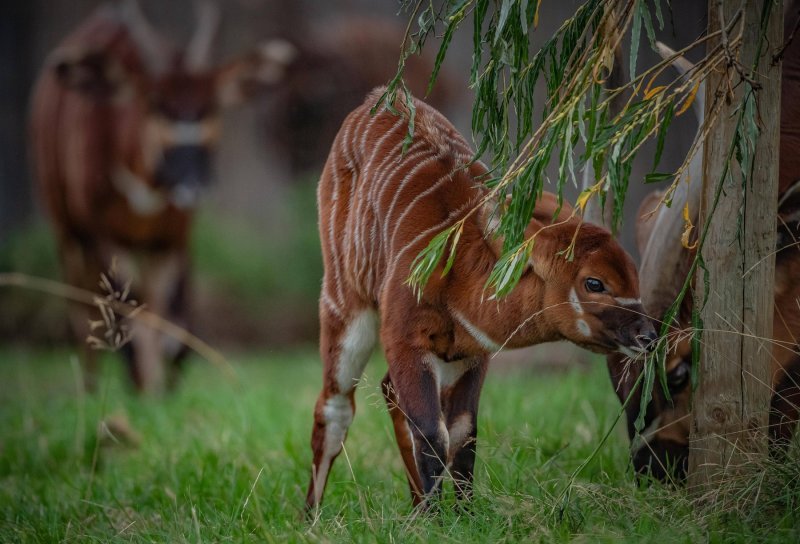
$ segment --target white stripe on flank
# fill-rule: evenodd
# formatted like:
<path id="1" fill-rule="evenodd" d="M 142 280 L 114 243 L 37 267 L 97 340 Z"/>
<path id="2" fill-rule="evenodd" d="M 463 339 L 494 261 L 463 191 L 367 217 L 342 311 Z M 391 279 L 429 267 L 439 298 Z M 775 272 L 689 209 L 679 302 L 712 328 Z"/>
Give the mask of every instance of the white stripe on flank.
<path id="1" fill-rule="evenodd" d="M 339 319 L 343 319 L 344 315 L 343 311 L 338 306 L 331 298 L 327 291 L 326 285 L 325 287 L 324 285 L 321 294 L 321 302 L 336 315 Z"/>
<path id="2" fill-rule="evenodd" d="M 364 291 L 363 295 L 368 295 L 371 285 L 370 277 L 372 273 L 372 257 L 374 250 L 374 244 L 368 240 L 368 230 L 372 227 L 368 220 L 366 210 L 373 208 L 368 196 L 373 186 L 364 187 L 372 174 L 372 166 L 378 154 L 383 148 L 386 142 L 390 137 L 394 137 L 398 129 L 402 128 L 405 121 L 401 116 L 390 130 L 383 134 L 376 142 L 369 157 L 363 167 L 362 183 L 358 190 L 361 197 L 357 200 L 355 210 L 355 227 L 358 231 L 361 244 L 361 252 L 358 259 L 358 266 L 356 270 L 356 275 L 359 279 Z M 385 154 L 390 155 L 391 149 Z M 374 210 L 372 220 L 374 222 Z"/>
<path id="3" fill-rule="evenodd" d="M 619 305 L 628 306 L 638 305 L 642 304 L 642 300 L 639 298 L 634 299 L 634 298 L 615 297 L 614 299 Z"/>
<path id="4" fill-rule="evenodd" d="M 336 216 L 338 205 L 338 193 L 340 186 L 338 167 L 338 153 L 331 154 L 331 166 L 330 170 L 333 178 L 333 188 L 331 198 L 330 214 L 328 224 L 328 234 L 331 256 L 332 271 L 337 297 L 337 302 L 340 306 L 344 306 L 344 299 L 340 275 L 340 270 L 341 264 L 337 249 L 335 237 L 335 228 Z"/>
<path id="5" fill-rule="evenodd" d="M 453 171 L 444 175 L 443 175 L 433 184 L 424 191 L 418 194 L 408 205 L 397 221 L 394 222 L 395 225 L 391 240 L 387 248 L 393 248 L 395 239 L 398 231 L 403 222 L 406 217 L 418 202 L 430 194 L 436 191 L 444 183 L 451 180 L 455 172 Z M 391 214 L 391 209 L 386 222 L 389 223 L 389 218 Z"/>
<path id="6" fill-rule="evenodd" d="M 375 272 L 379 265 L 376 261 L 375 251 L 380 249 L 378 245 L 379 220 L 383 220 L 383 212 L 380 208 L 380 203 L 383 193 L 395 177 L 398 170 L 404 168 L 405 164 L 428 152 L 427 142 L 417 142 L 411 146 L 405 156 L 401 156 L 402 148 L 401 142 L 389 153 L 376 170 L 372 182 L 373 183 L 369 197 L 373 212 L 373 220 L 370 226 L 370 233 L 371 247 L 369 260 L 371 264 L 369 272 L 368 284 L 374 294 L 376 281 Z M 384 257 L 388 248 L 384 248 L 376 257 Z M 397 155 L 397 162 L 391 161 Z"/>
<path id="7" fill-rule="evenodd" d="M 410 169 L 400 182 L 396 185 L 393 198 L 383 220 L 383 231 L 381 241 L 387 250 L 391 248 L 388 245 L 388 232 L 391 221 L 391 217 L 398 202 L 401 194 L 406 184 L 414 178 L 416 173 L 438 159 L 436 155 L 430 155 Z"/>
<path id="8" fill-rule="evenodd" d="M 399 154 L 395 162 L 388 161 L 384 170 L 376 174 L 377 183 L 372 198 L 373 205 L 377 212 L 380 205 L 385 191 L 390 187 L 395 189 L 397 173 L 407 164 L 430 152 L 426 142 L 418 142 L 422 144 L 417 147 L 413 146 L 404 154 L 402 154 L 402 143 L 399 143 L 395 151 Z M 394 153 L 392 153 L 392 158 L 394 157 Z"/>
<path id="9" fill-rule="evenodd" d="M 358 243 L 356 230 L 348 227 L 350 222 L 349 219 L 352 213 L 358 183 L 359 171 L 357 166 L 358 158 L 354 154 L 360 151 L 356 148 L 356 140 L 362 140 L 367 131 L 364 128 L 365 123 L 368 125 L 373 121 L 369 116 L 361 115 L 358 119 L 352 132 L 348 129 L 351 139 L 346 150 L 349 152 L 346 157 L 348 169 L 350 170 L 349 188 L 350 192 L 349 200 L 345 212 L 344 233 L 344 241 L 343 245 L 346 270 L 352 272 L 354 269 L 356 256 L 355 251 Z"/>
<path id="10" fill-rule="evenodd" d="M 470 200 L 460 207 L 452 212 L 440 222 L 427 229 L 419 234 L 399 251 L 394 256 L 390 264 L 386 268 L 386 276 L 384 277 L 383 284 L 390 284 L 393 280 L 399 262 L 403 255 L 421 241 L 435 232 L 437 232 L 449 224 L 453 222 L 456 217 L 465 213 L 468 208 L 475 205 L 475 202 Z"/>
<path id="11" fill-rule="evenodd" d="M 569 297 L 569 301 L 575 312 L 579 315 L 583 315 L 583 309 L 576 292 L 574 287 L 570 290 Z"/>
<path id="12" fill-rule="evenodd" d="M 451 313 L 453 316 L 459 323 L 481 347 L 492 353 L 501 350 L 501 345 L 492 340 L 491 337 L 468 320 L 464 315 L 457 311 L 450 309 Z"/>

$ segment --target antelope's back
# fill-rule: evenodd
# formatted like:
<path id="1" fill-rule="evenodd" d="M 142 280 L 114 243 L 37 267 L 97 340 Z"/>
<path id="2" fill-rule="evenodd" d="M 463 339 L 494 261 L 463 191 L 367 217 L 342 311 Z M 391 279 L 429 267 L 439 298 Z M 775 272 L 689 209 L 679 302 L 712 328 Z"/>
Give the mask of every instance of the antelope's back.
<path id="1" fill-rule="evenodd" d="M 38 181 L 41 198 L 58 231 L 91 228 L 93 202 L 102 197 L 108 185 L 113 151 L 113 127 L 115 112 L 120 107 L 106 99 L 98 99 L 102 89 L 88 89 L 86 93 L 69 89 L 58 80 L 57 67 L 50 60 L 44 65 L 35 85 L 31 101 L 30 124 L 31 157 Z M 131 70 L 140 70 L 135 45 L 122 24 L 110 9 L 100 9 L 92 15 L 56 48 L 63 54 L 79 54 L 84 51 L 100 51 L 114 56 L 121 65 Z"/>
<path id="2" fill-rule="evenodd" d="M 376 305 L 387 283 L 404 281 L 415 256 L 439 231 L 463 217 L 483 191 L 477 179 L 487 171 L 479 162 L 470 164 L 473 154 L 469 145 L 443 115 L 423 102 L 416 100 L 414 139 L 404 153 L 403 146 L 408 129 L 408 110 L 399 102 L 394 105 L 400 116 L 382 107 L 372 116 L 369 112 L 385 89 L 379 88 L 368 95 L 364 103 L 346 118 L 334 142 L 323 172 L 318 190 L 319 218 L 325 273 L 323 284 L 323 302 L 333 303 L 338 311 L 348 306 L 348 293 L 356 294 L 361 303 Z"/>

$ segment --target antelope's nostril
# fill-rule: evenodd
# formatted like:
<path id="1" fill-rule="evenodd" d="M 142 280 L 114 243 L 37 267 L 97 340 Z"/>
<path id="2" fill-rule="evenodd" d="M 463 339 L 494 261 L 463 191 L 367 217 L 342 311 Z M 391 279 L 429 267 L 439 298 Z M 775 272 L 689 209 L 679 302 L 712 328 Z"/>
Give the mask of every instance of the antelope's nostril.
<path id="1" fill-rule="evenodd" d="M 641 346 L 648 352 L 653 352 L 657 346 L 658 335 L 655 330 L 651 328 L 650 330 L 644 333 L 637 336 L 636 339 L 637 343 Z"/>
<path id="2" fill-rule="evenodd" d="M 646 349 L 650 352 L 655 350 L 658 338 L 658 335 L 655 330 L 650 330 L 645 337 L 646 341 Z"/>

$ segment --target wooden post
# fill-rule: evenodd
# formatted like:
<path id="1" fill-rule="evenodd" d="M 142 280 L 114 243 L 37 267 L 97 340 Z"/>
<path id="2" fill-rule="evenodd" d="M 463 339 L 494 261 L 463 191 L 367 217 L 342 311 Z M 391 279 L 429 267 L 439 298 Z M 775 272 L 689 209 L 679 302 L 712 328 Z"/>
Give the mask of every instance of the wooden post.
<path id="1" fill-rule="evenodd" d="M 744 464 L 766 454 L 766 433 L 771 392 L 770 376 L 775 244 L 777 207 L 780 91 L 780 65 L 773 63 L 772 56 L 782 39 L 782 2 L 771 0 L 709 0 L 709 34 L 729 24 L 741 6 L 744 29 L 739 59 L 745 72 L 750 72 L 759 47 L 761 58 L 753 78 L 760 87 L 756 94 L 756 120 L 759 132 L 751 177 L 743 187 L 740 165 L 732 159 L 702 253 L 708 272 L 709 286 L 707 302 L 701 311 L 703 326 L 699 384 L 694 396 L 689 459 L 689 486 L 703 497 L 717 499 L 720 484 L 740 472 Z M 739 116 L 738 108 L 749 85 L 739 84 L 731 101 L 726 101 L 705 146 L 703 192 L 700 225 L 704 224 L 723 172 Z M 730 88 L 723 79 L 729 76 L 720 69 L 707 82 L 707 115 Z M 762 44 L 762 10 L 769 1 L 772 12 L 766 25 L 767 41 Z M 702 270 L 698 270 L 696 303 L 699 308 L 705 294 Z M 709 42 L 708 48 L 718 47 L 722 41 L 718 39 Z M 731 81 L 738 84 L 740 75 L 733 73 Z"/>

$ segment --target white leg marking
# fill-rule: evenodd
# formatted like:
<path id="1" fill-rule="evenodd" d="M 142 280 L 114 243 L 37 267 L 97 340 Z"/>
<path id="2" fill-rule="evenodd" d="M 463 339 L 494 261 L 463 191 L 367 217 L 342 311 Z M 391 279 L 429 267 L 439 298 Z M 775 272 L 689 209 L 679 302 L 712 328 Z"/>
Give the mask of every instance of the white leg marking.
<path id="1" fill-rule="evenodd" d="M 493 341 L 489 335 L 470 322 L 469 320 L 459 312 L 451 309 L 451 313 L 459 323 L 481 347 L 490 352 L 496 352 L 501 349 L 501 345 Z"/>
<path id="2" fill-rule="evenodd" d="M 462 375 L 473 367 L 477 362 L 473 359 L 465 359 L 449 362 L 444 361 L 432 353 L 428 353 L 423 359 L 424 363 L 433 371 L 437 382 L 437 387 L 439 391 L 446 387 L 452 386 L 460 379 Z"/>
<path id="3" fill-rule="evenodd" d="M 323 408 L 323 415 L 326 423 L 323 454 L 314 476 L 315 482 L 314 486 L 316 503 L 320 502 L 327 476 L 333 459 L 340 451 L 353 418 L 353 409 L 347 396 L 339 394 L 331 397 L 327 400 Z"/>
<path id="4" fill-rule="evenodd" d="M 416 445 L 413 433 L 411 429 L 407 418 L 404 421 L 411 446 L 412 450 L 412 460 L 414 464 L 414 468 L 417 472 L 418 477 L 419 475 L 419 469 L 417 464 L 416 455 Z M 420 492 L 423 490 L 419 490 Z"/>
<path id="5" fill-rule="evenodd" d="M 377 313 L 372 308 L 363 311 L 350 321 L 341 344 L 341 351 L 336 370 L 337 383 L 341 392 L 348 392 L 354 388 L 361 376 L 377 340 L 378 318 Z"/>
<path id="6" fill-rule="evenodd" d="M 586 337 L 591 337 L 591 330 L 587 322 L 583 319 L 577 319 L 576 324 L 579 333 Z"/>
<path id="7" fill-rule="evenodd" d="M 353 410 L 349 398 L 341 393 L 328 398 L 323 408 L 323 412 L 326 424 L 325 447 L 325 456 L 332 456 L 337 454 L 340 450 L 348 429 L 353 420 Z"/>
<path id="8" fill-rule="evenodd" d="M 472 424 L 472 415 L 468 413 L 463 413 L 456 418 L 452 423 L 449 429 L 449 442 L 450 448 L 449 456 L 451 460 L 457 450 L 464 446 L 469 438 L 473 429 Z"/>
<path id="9" fill-rule="evenodd" d="M 450 445 L 450 437 L 449 432 L 443 417 L 440 415 L 438 430 L 439 438 L 443 445 L 444 454 L 447 458 L 448 454 Z M 448 459 L 440 459 L 445 465 L 448 463 Z"/>
<path id="10" fill-rule="evenodd" d="M 569 301 L 575 312 L 579 315 L 583 315 L 583 309 L 576 292 L 574 287 L 570 290 L 569 297 Z"/>

